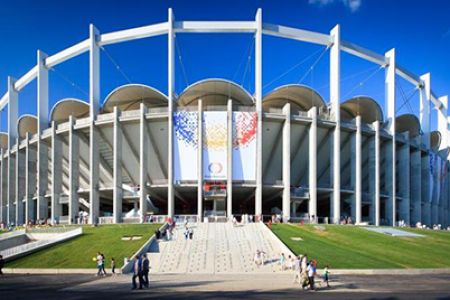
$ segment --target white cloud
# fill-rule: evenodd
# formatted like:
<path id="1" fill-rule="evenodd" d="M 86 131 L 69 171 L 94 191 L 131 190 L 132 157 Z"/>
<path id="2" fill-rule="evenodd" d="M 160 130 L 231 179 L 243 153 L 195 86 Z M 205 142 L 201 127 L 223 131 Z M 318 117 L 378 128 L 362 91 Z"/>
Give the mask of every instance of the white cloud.
<path id="1" fill-rule="evenodd" d="M 326 6 L 333 3 L 338 2 L 342 3 L 345 7 L 349 8 L 351 12 L 356 12 L 360 7 L 362 3 L 362 0 L 309 0 L 309 4 L 321 6 L 321 7 Z"/>

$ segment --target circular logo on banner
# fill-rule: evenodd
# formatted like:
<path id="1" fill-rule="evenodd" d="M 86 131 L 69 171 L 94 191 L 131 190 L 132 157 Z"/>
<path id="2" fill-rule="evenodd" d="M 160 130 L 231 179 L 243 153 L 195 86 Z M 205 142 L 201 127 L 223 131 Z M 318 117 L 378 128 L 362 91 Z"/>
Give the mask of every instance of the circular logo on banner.
<path id="1" fill-rule="evenodd" d="M 218 174 L 222 172 L 223 168 L 222 164 L 217 162 L 214 162 L 209 164 L 208 169 L 212 174 Z"/>

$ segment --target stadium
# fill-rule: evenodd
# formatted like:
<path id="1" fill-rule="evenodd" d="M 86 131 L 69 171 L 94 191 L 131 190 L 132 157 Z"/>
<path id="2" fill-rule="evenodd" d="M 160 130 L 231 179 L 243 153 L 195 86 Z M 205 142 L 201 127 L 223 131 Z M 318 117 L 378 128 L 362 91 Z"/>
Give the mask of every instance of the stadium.
<path id="1" fill-rule="evenodd" d="M 391 225 L 406 224 L 449 225 L 448 130 L 448 98 L 436 96 L 431 89 L 430 74 L 419 76 L 396 64 L 395 48 L 381 55 L 342 39 L 339 24 L 326 34 L 262 22 L 262 13 L 259 9 L 253 21 L 176 21 L 170 9 L 167 22 L 102 34 L 91 24 L 88 38 L 53 55 L 37 51 L 37 64 L 19 79 L 8 78 L 8 92 L 1 98 L 0 108 L 8 111 L 8 131 L 0 134 L 1 223 L 18 224 L 47 219 L 59 224 L 90 223 L 141 223 L 158 218 L 188 216 L 199 221 L 224 221 L 243 214 L 253 215 L 256 221 L 276 213 L 286 220 L 339 224 L 344 218 L 356 224 Z M 174 93 L 174 41 L 180 33 L 246 33 L 254 35 L 255 83 L 253 95 L 234 81 L 218 78 L 206 78 L 190 85 L 180 94 Z M 119 86 L 104 99 L 100 99 L 100 47 L 163 35 L 168 37 L 168 95 L 150 86 L 136 83 Z M 325 99 L 312 87 L 295 83 L 278 86 L 266 94 L 262 94 L 262 41 L 264 34 L 327 47 L 330 56 L 329 75 L 329 99 Z M 340 89 L 342 51 L 385 68 L 384 110 L 369 94 L 342 99 Z M 48 69 L 85 53 L 89 54 L 89 99 L 66 98 L 49 107 Z M 397 75 L 417 87 L 420 93 L 420 115 L 397 115 L 395 86 Z M 36 115 L 18 115 L 20 92 L 35 79 L 37 84 Z M 437 109 L 437 131 L 431 131 L 431 108 Z"/>

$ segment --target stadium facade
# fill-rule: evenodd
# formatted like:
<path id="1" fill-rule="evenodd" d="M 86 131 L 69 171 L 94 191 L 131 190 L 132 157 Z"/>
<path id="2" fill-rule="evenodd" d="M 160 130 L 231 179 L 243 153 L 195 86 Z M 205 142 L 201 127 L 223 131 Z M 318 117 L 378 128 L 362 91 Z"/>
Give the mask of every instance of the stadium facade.
<path id="1" fill-rule="evenodd" d="M 306 217 L 318 222 L 339 223 L 342 217 L 349 216 L 357 223 L 396 225 L 401 219 L 407 224 L 449 224 L 448 134 L 447 97 L 436 97 L 431 89 L 429 73 L 419 77 L 397 65 L 395 48 L 381 55 L 340 39 L 339 24 L 327 34 L 263 23 L 260 9 L 253 21 L 175 21 L 170 8 L 167 22 L 137 28 L 102 34 L 92 25 L 87 39 L 51 56 L 38 51 L 36 65 L 18 80 L 8 78 L 8 92 L 1 98 L 0 107 L 8 109 L 8 131 L 0 135 L 1 156 L 0 165 L 1 222 L 21 224 L 31 220 L 49 219 L 63 223 L 77 223 L 80 211 L 86 211 L 90 223 L 103 222 L 117 223 L 130 221 L 145 222 L 148 215 L 194 215 L 201 219 L 206 215 L 229 216 L 246 213 L 259 217 L 276 213 L 287 219 Z M 174 39 L 184 32 L 247 33 L 255 36 L 255 94 L 251 94 L 235 83 L 221 79 L 206 79 L 191 85 L 178 95 L 174 94 Z M 328 47 L 330 58 L 330 99 L 326 101 L 310 87 L 296 84 L 281 86 L 262 96 L 262 35 L 269 35 Z M 100 107 L 100 47 L 160 35 L 168 36 L 168 95 L 149 86 L 130 84 L 118 87 L 109 94 Z M 385 113 L 371 95 L 340 99 L 340 52 L 346 52 L 385 68 Z M 85 52 L 89 53 L 89 99 L 63 99 L 49 110 L 48 69 Z M 420 90 L 420 116 L 396 114 L 396 79 L 399 75 Z M 37 114 L 18 116 L 20 91 L 35 79 L 37 84 Z M 439 131 L 430 132 L 430 106 L 437 108 Z"/>

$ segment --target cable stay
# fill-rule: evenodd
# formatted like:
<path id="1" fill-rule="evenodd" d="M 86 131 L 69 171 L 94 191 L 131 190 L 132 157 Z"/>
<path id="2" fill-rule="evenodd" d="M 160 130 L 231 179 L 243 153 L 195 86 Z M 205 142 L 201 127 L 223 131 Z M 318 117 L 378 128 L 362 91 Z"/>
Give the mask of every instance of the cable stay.
<path id="1" fill-rule="evenodd" d="M 111 54 L 107 51 L 105 47 L 101 46 L 100 49 L 105 53 L 108 58 L 112 63 L 115 67 L 117 71 L 121 74 L 128 83 L 132 83 L 130 79 L 125 73 L 123 70 L 116 61 L 117 60 L 114 60 Z"/>
<path id="2" fill-rule="evenodd" d="M 62 73 L 61 71 L 57 70 L 53 67 L 51 67 L 50 70 L 52 71 L 60 77 L 74 88 L 83 94 L 88 98 L 89 98 L 89 96 L 88 92 L 87 92 L 78 85 L 67 76 Z"/>
<path id="3" fill-rule="evenodd" d="M 342 98 L 345 98 L 352 94 L 355 90 L 363 86 L 373 77 L 382 69 L 385 67 L 383 66 L 379 66 L 377 69 L 370 74 L 364 79 L 357 84 L 352 88 L 351 87 L 350 91 L 345 94 Z"/>
<path id="4" fill-rule="evenodd" d="M 291 72 L 305 63 L 320 52 L 322 51 L 322 48 L 320 48 L 312 53 L 306 57 L 303 58 L 298 62 L 294 65 L 292 66 L 284 72 L 279 75 L 273 79 L 269 82 L 264 85 L 263 88 L 264 89 L 285 76 Z"/>
<path id="5" fill-rule="evenodd" d="M 175 38 L 175 48 L 177 53 L 178 53 L 177 57 L 179 61 L 182 72 L 182 75 L 186 85 L 186 87 L 189 86 L 189 81 L 187 75 L 186 69 L 183 62 L 182 57 L 181 47 L 180 46 L 178 42 L 178 39 Z"/>
<path id="6" fill-rule="evenodd" d="M 313 71 L 316 66 L 320 61 L 324 55 L 328 50 L 330 47 L 331 46 L 327 46 L 322 52 L 319 56 L 313 63 L 310 67 L 300 79 L 300 80 L 296 83 L 301 84 L 306 77 Z"/>

